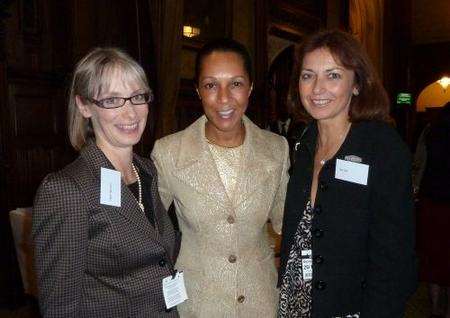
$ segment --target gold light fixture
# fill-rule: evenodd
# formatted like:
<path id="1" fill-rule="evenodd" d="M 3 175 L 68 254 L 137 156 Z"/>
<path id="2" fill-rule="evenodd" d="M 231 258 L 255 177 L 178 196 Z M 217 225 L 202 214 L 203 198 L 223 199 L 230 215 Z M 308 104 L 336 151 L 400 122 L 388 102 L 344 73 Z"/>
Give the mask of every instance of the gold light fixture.
<path id="1" fill-rule="evenodd" d="M 444 91 L 445 92 L 447 88 L 450 84 L 450 78 L 446 76 L 442 77 L 440 80 L 436 81 L 440 84 Z"/>
<path id="2" fill-rule="evenodd" d="M 200 34 L 200 28 L 195 27 L 187 25 L 184 25 L 183 28 L 183 36 L 190 38 L 197 36 Z"/>

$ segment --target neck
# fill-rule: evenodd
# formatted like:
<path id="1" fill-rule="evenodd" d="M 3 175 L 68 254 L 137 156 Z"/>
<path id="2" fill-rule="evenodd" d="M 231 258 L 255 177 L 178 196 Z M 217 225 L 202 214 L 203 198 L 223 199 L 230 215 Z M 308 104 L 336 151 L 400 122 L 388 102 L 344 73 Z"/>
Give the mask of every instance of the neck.
<path id="1" fill-rule="evenodd" d="M 242 122 L 239 128 L 232 131 L 227 132 L 223 132 L 219 131 L 212 126 L 208 121 L 205 126 L 205 136 L 210 143 L 220 146 L 225 147 L 231 148 L 233 147 L 237 147 L 243 144 L 245 137 L 245 128 Z"/>
<path id="2" fill-rule="evenodd" d="M 333 145 L 342 141 L 345 137 L 349 129 L 351 124 L 347 118 L 328 122 L 319 121 L 317 122 L 318 130 L 318 141 L 319 145 L 325 147 L 329 145 Z"/>
<path id="3" fill-rule="evenodd" d="M 132 161 L 133 157 L 132 148 L 126 148 L 112 151 L 112 150 L 102 146 L 101 144 L 96 144 L 102 151 L 108 159 L 112 164 L 115 169 L 120 172 L 125 183 L 125 184 L 129 184 L 136 181 L 136 177 L 132 169 Z"/>

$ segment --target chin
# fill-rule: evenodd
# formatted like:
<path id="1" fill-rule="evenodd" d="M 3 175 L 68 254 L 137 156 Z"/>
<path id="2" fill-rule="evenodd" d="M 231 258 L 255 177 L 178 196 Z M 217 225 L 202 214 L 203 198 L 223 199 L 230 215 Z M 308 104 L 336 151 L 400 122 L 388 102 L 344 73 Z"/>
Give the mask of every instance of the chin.
<path id="1" fill-rule="evenodd" d="M 218 125 L 217 126 L 221 131 L 228 132 L 232 132 L 232 131 L 240 129 L 240 120 L 237 120 L 229 123 Z"/>

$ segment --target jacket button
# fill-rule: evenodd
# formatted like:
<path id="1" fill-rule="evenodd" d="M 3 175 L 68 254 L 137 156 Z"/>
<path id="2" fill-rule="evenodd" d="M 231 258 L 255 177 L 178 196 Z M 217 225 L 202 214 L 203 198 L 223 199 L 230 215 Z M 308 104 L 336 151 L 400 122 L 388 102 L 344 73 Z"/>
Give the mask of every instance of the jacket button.
<path id="1" fill-rule="evenodd" d="M 325 182 L 321 181 L 320 180 L 319 186 L 320 190 L 325 191 L 328 187 L 328 186 Z"/>
<path id="2" fill-rule="evenodd" d="M 321 214 L 322 212 L 322 210 L 321 205 L 318 205 L 314 207 L 314 213 L 317 214 Z"/>
<path id="3" fill-rule="evenodd" d="M 241 295 L 237 298 L 237 300 L 239 303 L 243 303 L 245 300 L 245 296 Z"/>
<path id="4" fill-rule="evenodd" d="M 228 258 L 228 261 L 231 263 L 235 263 L 237 259 L 238 258 L 234 255 L 230 255 Z"/>
<path id="5" fill-rule="evenodd" d="M 361 283 L 361 288 L 364 289 L 367 287 L 367 282 L 364 280 L 362 280 Z"/>
<path id="6" fill-rule="evenodd" d="M 164 267 L 166 264 L 166 260 L 165 259 L 161 259 L 159 262 L 159 266 Z"/>
<path id="7" fill-rule="evenodd" d="M 317 290 L 324 290 L 326 287 L 326 283 L 323 281 L 320 281 L 316 282 L 315 286 Z"/>
<path id="8" fill-rule="evenodd" d="M 324 258 L 320 255 L 318 255 L 314 257 L 314 260 L 316 264 L 322 264 L 324 262 Z"/>
<path id="9" fill-rule="evenodd" d="M 316 238 L 320 238 L 323 237 L 324 233 L 324 231 L 320 229 L 316 229 L 315 231 L 314 229 L 314 235 Z"/>
<path id="10" fill-rule="evenodd" d="M 234 224 L 235 222 L 235 218 L 231 215 L 230 214 L 227 218 L 227 222 L 230 224 Z"/>

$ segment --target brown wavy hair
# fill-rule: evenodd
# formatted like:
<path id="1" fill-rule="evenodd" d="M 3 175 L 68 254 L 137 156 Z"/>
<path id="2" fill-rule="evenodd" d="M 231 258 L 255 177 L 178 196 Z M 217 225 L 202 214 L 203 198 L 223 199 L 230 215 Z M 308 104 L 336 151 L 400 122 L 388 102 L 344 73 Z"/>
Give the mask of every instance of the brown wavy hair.
<path id="1" fill-rule="evenodd" d="M 297 111 L 297 116 L 311 120 L 312 119 L 301 104 L 298 87 L 300 73 L 305 55 L 319 49 L 324 48 L 328 49 L 337 62 L 340 62 L 346 69 L 353 70 L 355 74 L 355 83 L 359 91 L 358 95 L 352 97 L 349 110 L 349 122 L 357 122 L 370 120 L 390 122 L 390 118 L 389 114 L 390 110 L 388 96 L 377 75 L 366 53 L 358 41 L 348 33 L 338 30 L 324 30 L 315 33 L 310 36 L 297 48 L 296 57 L 296 63 L 293 74 L 292 83 L 292 90 L 298 103 Z"/>

